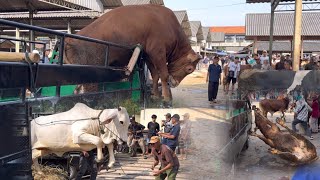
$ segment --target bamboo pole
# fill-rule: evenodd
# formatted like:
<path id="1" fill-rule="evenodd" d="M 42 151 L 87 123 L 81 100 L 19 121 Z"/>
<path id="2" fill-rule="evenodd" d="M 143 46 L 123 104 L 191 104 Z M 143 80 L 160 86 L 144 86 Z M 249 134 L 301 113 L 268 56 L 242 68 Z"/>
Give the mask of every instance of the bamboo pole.
<path id="1" fill-rule="evenodd" d="M 0 61 L 13 62 L 22 62 L 26 61 L 26 57 L 25 53 L 8 52 L 0 52 Z M 32 61 L 30 62 L 38 63 L 40 60 L 40 55 L 36 53 L 28 53 L 29 59 Z"/>

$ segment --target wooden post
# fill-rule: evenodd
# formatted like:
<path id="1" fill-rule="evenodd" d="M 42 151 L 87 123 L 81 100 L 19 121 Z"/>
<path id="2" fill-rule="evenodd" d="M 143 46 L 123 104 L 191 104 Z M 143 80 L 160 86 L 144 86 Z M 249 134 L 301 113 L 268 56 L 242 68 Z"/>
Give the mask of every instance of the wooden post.
<path id="1" fill-rule="evenodd" d="M 15 44 L 15 52 L 19 52 L 20 50 L 20 41 L 16 41 Z M 16 39 L 20 39 L 20 29 L 18 28 L 16 28 Z"/>
<path id="2" fill-rule="evenodd" d="M 253 48 L 253 54 L 257 54 L 257 43 L 258 45 L 257 41 L 257 37 L 254 37 Z"/>
<path id="3" fill-rule="evenodd" d="M 294 71 L 298 71 L 299 70 L 300 58 L 301 39 L 301 34 L 302 16 L 302 0 L 296 0 L 295 3 L 295 16 L 294 21 L 295 19 L 294 26 L 294 42 L 293 63 L 293 69 Z"/>
<path id="4" fill-rule="evenodd" d="M 142 46 L 137 46 L 134 50 L 134 51 L 131 58 L 130 59 L 129 63 L 126 68 L 125 74 L 128 76 L 131 74 L 134 67 L 137 61 L 140 54 L 142 48 L 140 47 Z"/>

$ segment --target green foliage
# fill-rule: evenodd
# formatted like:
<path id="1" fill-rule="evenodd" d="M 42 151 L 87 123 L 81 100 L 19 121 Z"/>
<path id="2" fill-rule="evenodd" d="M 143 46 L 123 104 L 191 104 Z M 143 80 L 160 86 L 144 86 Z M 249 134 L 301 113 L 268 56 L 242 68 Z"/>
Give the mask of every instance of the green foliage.
<path id="1" fill-rule="evenodd" d="M 121 102 L 120 103 L 119 105 L 126 108 L 129 115 L 136 115 L 140 114 L 141 109 L 139 103 L 135 101 L 134 101 L 131 99 L 127 99 Z"/>

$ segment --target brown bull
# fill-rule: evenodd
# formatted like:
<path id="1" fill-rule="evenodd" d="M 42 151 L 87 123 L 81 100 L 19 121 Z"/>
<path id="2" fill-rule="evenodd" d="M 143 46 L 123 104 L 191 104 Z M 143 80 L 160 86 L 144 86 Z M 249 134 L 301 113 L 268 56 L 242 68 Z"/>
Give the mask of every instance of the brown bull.
<path id="1" fill-rule="evenodd" d="M 274 123 L 269 120 L 262 114 L 260 110 L 253 107 L 255 114 L 255 122 L 256 126 L 255 131 L 250 134 L 255 136 L 262 140 L 272 148 L 268 150 L 270 153 L 279 155 L 280 157 L 289 161 L 293 163 L 293 165 L 303 164 L 312 162 L 318 159 L 316 149 L 314 145 L 308 140 L 303 136 L 296 133 L 290 129 L 286 126 L 284 120 L 281 118 L 277 118 L 276 122 L 287 130 L 289 132 L 282 132 L 278 126 Z M 256 133 L 257 129 L 259 129 L 262 135 Z"/>
<path id="2" fill-rule="evenodd" d="M 153 81 L 153 95 L 160 97 L 158 89 L 158 81 L 161 80 L 162 88 L 162 94 L 166 101 L 171 100 L 171 95 L 169 90 L 169 86 L 176 87 L 186 76 L 194 71 L 201 57 L 193 51 L 191 47 L 188 39 L 178 21 L 174 13 L 169 9 L 165 7 L 157 5 L 135 5 L 133 6 L 125 6 L 114 9 L 106 13 L 92 23 L 81 30 L 77 34 L 94 38 L 120 44 L 132 46 L 138 44 L 142 44 L 147 65 L 151 73 Z M 101 65 L 105 65 L 105 52 L 106 46 L 74 39 L 66 39 L 65 48 L 65 62 L 72 64 L 80 64 Z M 113 47 L 109 47 L 108 63 L 112 66 L 126 66 L 131 56 L 132 52 L 124 49 Z M 84 85 L 83 91 L 88 91 Z"/>
<path id="3" fill-rule="evenodd" d="M 288 108 L 289 107 L 289 103 L 290 101 L 288 97 L 280 96 L 276 99 L 265 99 L 260 101 L 259 104 L 260 107 L 262 111 L 262 113 L 266 118 L 268 112 L 272 114 L 278 111 L 282 112 L 283 117 L 285 116 L 284 113 Z"/>

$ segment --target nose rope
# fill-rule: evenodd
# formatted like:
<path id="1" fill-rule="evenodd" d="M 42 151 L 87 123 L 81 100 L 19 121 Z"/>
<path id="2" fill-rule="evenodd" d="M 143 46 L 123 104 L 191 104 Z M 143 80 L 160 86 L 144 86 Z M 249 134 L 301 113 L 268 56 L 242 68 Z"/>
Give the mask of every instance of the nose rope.
<path id="1" fill-rule="evenodd" d="M 100 116 L 104 110 L 101 110 L 97 117 L 98 118 L 91 118 L 94 119 L 98 119 L 100 132 L 101 134 L 105 134 L 105 130 L 104 132 L 103 127 L 105 128 L 114 135 L 117 137 L 115 138 L 117 138 L 123 142 L 126 142 L 115 133 L 111 130 L 105 125 L 102 125 L 100 120 Z"/>

